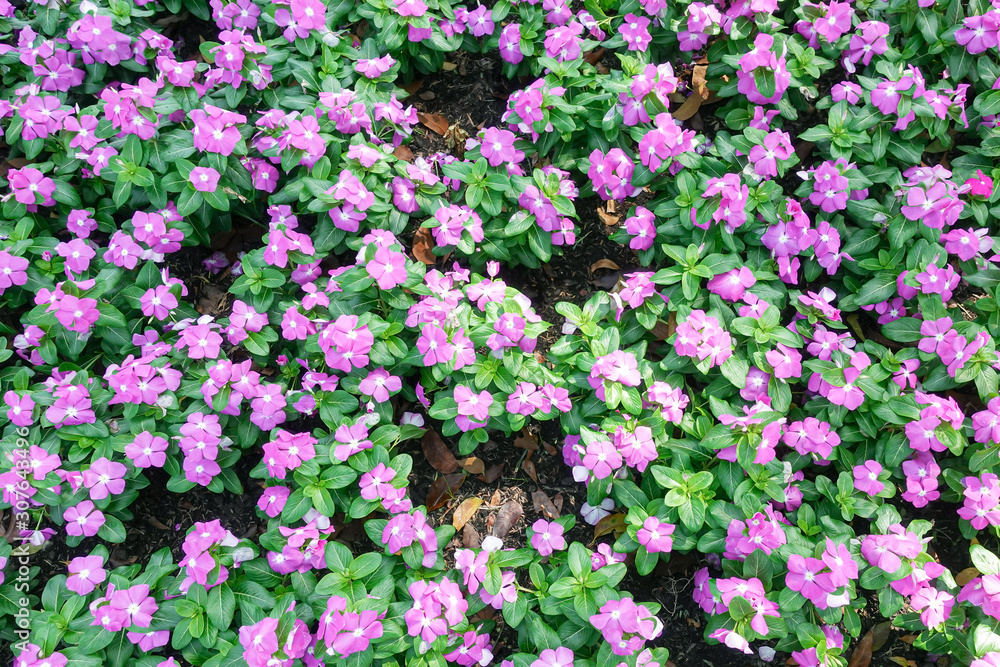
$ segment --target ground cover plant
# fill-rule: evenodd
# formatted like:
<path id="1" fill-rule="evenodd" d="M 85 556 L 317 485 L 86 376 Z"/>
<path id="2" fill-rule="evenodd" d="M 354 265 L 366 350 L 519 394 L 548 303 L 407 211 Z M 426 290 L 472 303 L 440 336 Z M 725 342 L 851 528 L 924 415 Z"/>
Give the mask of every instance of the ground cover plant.
<path id="1" fill-rule="evenodd" d="M 1000 144 L 1000 7 L 980 0 L 794 1 L 541 0 L 459 6 L 445 0 L 0 2 L 0 493 L 5 540 L 0 540 L 0 633 L 17 667 L 339 665 L 569 667 L 679 667 L 701 658 L 669 654 L 682 624 L 730 660 L 866 667 L 892 632 L 896 662 L 1000 666 L 1000 391 L 997 221 Z M 476 127 L 421 110 L 423 84 L 476 58 L 506 82 L 492 118 Z M 128 558 L 145 536 L 136 508 L 190 499 L 229 499 L 203 500 L 207 513 L 155 529 L 176 534 L 171 544 Z M 577 263 L 593 247 L 618 249 L 591 267 L 596 283 L 549 301 L 529 286 Z M 698 616 L 685 619 L 656 601 L 657 583 L 685 578 Z M 504 496 L 517 479 L 534 481 L 531 507 Z"/>

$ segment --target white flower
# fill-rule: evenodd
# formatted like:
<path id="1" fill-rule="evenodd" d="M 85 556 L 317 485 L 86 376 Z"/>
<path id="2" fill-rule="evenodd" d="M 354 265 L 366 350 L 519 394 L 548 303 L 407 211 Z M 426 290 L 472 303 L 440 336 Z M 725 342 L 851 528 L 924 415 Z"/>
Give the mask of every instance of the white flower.
<path id="1" fill-rule="evenodd" d="M 491 553 L 499 550 L 503 548 L 503 541 L 498 537 L 490 535 L 483 539 L 481 546 L 484 551 Z"/>

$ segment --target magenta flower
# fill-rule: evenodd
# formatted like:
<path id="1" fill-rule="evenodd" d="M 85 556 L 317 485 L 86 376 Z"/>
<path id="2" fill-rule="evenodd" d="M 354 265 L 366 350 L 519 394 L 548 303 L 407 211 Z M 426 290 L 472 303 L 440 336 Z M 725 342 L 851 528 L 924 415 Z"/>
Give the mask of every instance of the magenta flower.
<path id="1" fill-rule="evenodd" d="M 6 289 L 12 286 L 20 286 L 26 284 L 27 280 L 27 276 L 28 260 L 11 254 L 6 250 L 0 250 L 0 294 L 4 293 Z"/>
<path id="2" fill-rule="evenodd" d="M 651 36 L 648 29 L 651 22 L 650 18 L 637 16 L 629 12 L 624 18 L 624 22 L 619 29 L 620 33 L 625 41 L 629 51 L 636 51 L 645 52 L 648 46 L 651 42 Z"/>
<path id="3" fill-rule="evenodd" d="M 41 171 L 32 167 L 25 167 L 21 169 L 12 169 L 8 172 L 7 177 L 16 200 L 22 204 L 33 205 L 40 203 L 47 206 L 55 204 L 55 200 L 51 196 L 55 191 L 55 182 L 51 178 L 44 176 Z"/>
<path id="4" fill-rule="evenodd" d="M 32 415 L 33 410 L 36 405 L 30 394 L 20 395 L 17 391 L 9 390 L 4 395 L 4 402 L 9 408 L 6 414 L 8 419 L 16 426 L 30 426 L 34 421 Z"/>
<path id="5" fill-rule="evenodd" d="M 407 280 L 407 272 L 405 266 L 405 256 L 384 246 L 377 249 L 372 259 L 366 263 L 365 268 L 368 274 L 375 279 L 381 289 L 387 290 L 402 284 Z"/>
<path id="6" fill-rule="evenodd" d="M 143 431 L 137 435 L 135 439 L 125 447 L 125 453 L 136 468 L 163 467 L 165 463 L 168 444 L 166 440 L 147 431 Z"/>
<path id="7" fill-rule="evenodd" d="M 67 330 L 79 333 L 87 333 L 100 317 L 96 299 L 90 298 L 80 298 L 67 294 L 61 297 L 57 303 L 56 318 Z"/>
<path id="8" fill-rule="evenodd" d="M 280 486 L 273 486 L 265 489 L 258 502 L 257 507 L 271 518 L 277 517 L 282 511 L 291 492 L 288 487 Z"/>
<path id="9" fill-rule="evenodd" d="M 657 234 L 654 214 L 649 210 L 641 206 L 637 206 L 635 210 L 635 214 L 627 219 L 624 226 L 625 230 L 633 237 L 629 244 L 631 249 L 638 250 L 646 250 L 652 247 Z"/>
<path id="10" fill-rule="evenodd" d="M 642 527 L 637 531 L 637 541 L 650 553 L 671 552 L 673 542 L 671 536 L 675 529 L 674 525 L 662 522 L 656 517 L 650 516 L 644 522 Z"/>
<path id="11" fill-rule="evenodd" d="M 594 474 L 597 479 L 604 479 L 608 477 L 616 470 L 622 466 L 623 460 L 621 455 L 610 441 L 597 441 L 589 444 L 582 461 L 584 466 Z"/>
<path id="12" fill-rule="evenodd" d="M 117 495 L 123 492 L 125 487 L 125 476 L 127 469 L 124 464 L 113 462 L 102 456 L 92 464 L 88 470 L 83 471 L 84 484 L 90 491 L 90 499 L 95 500 L 101 500 L 106 498 L 110 495 Z"/>
<path id="13" fill-rule="evenodd" d="M 950 615 L 955 599 L 953 595 L 944 591 L 940 591 L 929 585 L 922 588 L 912 595 L 910 602 L 912 608 L 917 611 L 921 611 L 921 621 L 930 629 L 943 623 Z"/>
<path id="14" fill-rule="evenodd" d="M 846 545 L 834 543 L 831 539 L 826 538 L 826 548 L 822 555 L 822 559 L 829 569 L 832 584 L 837 587 L 847 585 L 850 581 L 858 579 L 859 569 L 857 564 L 853 559 Z"/>
<path id="15" fill-rule="evenodd" d="M 458 414 L 472 419 L 477 422 L 485 422 L 489 416 L 489 410 L 495 400 L 490 392 L 485 390 L 476 395 L 470 388 L 463 385 L 459 385 L 455 387 L 454 398 L 458 405 Z"/>
<path id="16" fill-rule="evenodd" d="M 476 552 L 470 549 L 460 549 L 455 552 L 455 558 L 456 566 L 463 574 L 464 578 L 464 582 L 470 593 L 475 593 L 486 578 L 487 565 L 489 553 L 485 551 Z"/>
<path id="17" fill-rule="evenodd" d="M 797 554 L 793 554 L 789 556 L 787 565 L 788 569 L 785 580 L 787 586 L 792 590 L 800 592 L 809 600 L 825 604 L 827 594 L 833 592 L 836 588 L 832 582 L 830 574 L 820 572 L 825 568 L 825 564 L 822 560 L 804 557 Z"/>
<path id="18" fill-rule="evenodd" d="M 359 383 L 359 389 L 363 394 L 373 397 L 371 398 L 380 404 L 389 400 L 390 395 L 400 391 L 402 387 L 402 383 L 400 378 L 390 374 L 383 368 L 379 368 L 369 372 L 368 376 Z"/>
<path id="19" fill-rule="evenodd" d="M 565 538 L 563 536 L 564 530 L 563 526 L 555 522 L 549 522 L 543 519 L 538 519 L 532 526 L 533 533 L 530 542 L 532 547 L 536 549 L 541 556 L 545 557 L 551 555 L 554 551 L 563 550 L 567 546 Z"/>
<path id="20" fill-rule="evenodd" d="M 80 595 L 87 595 L 107 579 L 107 572 L 103 569 L 104 561 L 100 556 L 75 557 L 68 566 L 69 576 L 66 581 L 66 587 Z"/>
<path id="21" fill-rule="evenodd" d="M 737 269 L 733 269 L 725 273 L 714 276 L 707 284 L 709 291 L 730 302 L 735 302 L 742 299 L 746 289 L 756 284 L 756 279 L 749 268 L 744 266 Z"/>
<path id="22" fill-rule="evenodd" d="M 766 360 L 774 369 L 774 376 L 780 379 L 799 378 L 802 373 L 802 369 L 801 365 L 802 357 L 798 351 L 778 342 L 776 350 L 769 350 L 765 355 Z"/>
<path id="23" fill-rule="evenodd" d="M 875 496 L 883 490 L 885 486 L 878 478 L 884 469 L 877 461 L 869 460 L 853 467 L 854 483 L 856 489 L 871 496 Z"/>
<path id="24" fill-rule="evenodd" d="M 143 315 L 154 318 L 161 321 L 166 319 L 172 310 L 178 307 L 178 302 L 175 296 L 171 293 L 169 285 L 161 285 L 147 290 L 140 299 L 140 304 Z"/>
<path id="25" fill-rule="evenodd" d="M 532 662 L 529 667 L 573 667 L 574 663 L 574 654 L 572 650 L 561 646 L 555 649 L 545 649 L 539 654 L 539 658 Z"/>
<path id="26" fill-rule="evenodd" d="M 85 500 L 73 507 L 67 508 L 63 514 L 63 518 L 66 523 L 66 531 L 68 535 L 90 537 L 94 536 L 105 523 L 105 517 L 103 513 L 95 508 L 94 503 L 89 500 Z"/>
<path id="27" fill-rule="evenodd" d="M 220 176 L 219 172 L 210 167 L 196 167 L 189 173 L 189 180 L 195 190 L 202 192 L 216 192 Z"/>

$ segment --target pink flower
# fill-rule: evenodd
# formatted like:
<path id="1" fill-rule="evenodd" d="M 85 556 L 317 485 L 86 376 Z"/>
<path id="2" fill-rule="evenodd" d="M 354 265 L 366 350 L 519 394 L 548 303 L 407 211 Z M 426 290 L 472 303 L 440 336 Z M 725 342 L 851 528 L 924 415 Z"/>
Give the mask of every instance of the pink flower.
<path id="1" fill-rule="evenodd" d="M 883 490 L 886 486 L 877 478 L 884 468 L 876 461 L 869 460 L 853 467 L 854 483 L 856 489 L 871 496 L 875 496 Z"/>
<path id="2" fill-rule="evenodd" d="M 616 470 L 622 466 L 623 460 L 621 455 L 610 441 L 597 441 L 591 443 L 587 446 L 586 453 L 583 458 L 583 464 L 587 469 L 592 471 L 597 479 L 604 479 L 608 477 Z"/>
<path id="3" fill-rule="evenodd" d="M 921 621 L 930 629 L 943 623 L 950 615 L 955 599 L 953 595 L 944 591 L 940 591 L 928 585 L 922 588 L 912 595 L 910 603 L 913 609 L 921 612 Z"/>
<path id="4" fill-rule="evenodd" d="M 34 421 L 32 417 L 32 413 L 36 404 L 29 394 L 21 395 L 17 391 L 9 390 L 4 395 L 4 401 L 9 408 L 7 412 L 7 416 L 15 426 L 30 426 Z"/>
<path id="5" fill-rule="evenodd" d="M 169 315 L 172 310 L 178 307 L 178 302 L 175 296 L 171 293 L 169 285 L 161 285 L 154 288 L 148 289 L 140 299 L 140 304 L 143 315 L 154 318 L 158 320 L 165 320 Z"/>
<path id="6" fill-rule="evenodd" d="M 403 284 L 407 279 L 407 272 L 405 266 L 405 256 L 384 246 L 377 249 L 372 259 L 366 263 L 365 268 L 369 275 L 376 280 L 381 289 L 387 290 Z"/>
<path id="7" fill-rule="evenodd" d="M 642 528 L 637 531 L 637 541 L 650 553 L 670 552 L 672 549 L 672 535 L 675 529 L 674 525 L 661 522 L 658 518 L 651 516 L 644 521 Z"/>
<path id="8" fill-rule="evenodd" d="M 202 192 L 216 192 L 220 176 L 219 172 L 210 167 L 196 167 L 189 173 L 189 181 L 196 190 Z"/>
<path id="9" fill-rule="evenodd" d="M 66 509 L 62 516 L 66 524 L 66 531 L 68 535 L 90 537 L 94 536 L 105 523 L 105 517 L 103 513 L 95 508 L 94 504 L 89 500 L 83 500 L 78 505 Z"/>
<path id="10" fill-rule="evenodd" d="M 166 460 L 166 452 L 168 445 L 166 439 L 154 435 L 147 431 L 143 431 L 136 436 L 134 440 L 125 447 L 125 453 L 136 468 L 163 467 Z"/>
<path id="11" fill-rule="evenodd" d="M 69 565 L 68 570 L 70 574 L 66 581 L 66 587 L 80 595 L 87 595 L 107 579 L 107 572 L 103 569 L 104 561 L 100 556 L 75 557 Z"/>
<path id="12" fill-rule="evenodd" d="M 367 377 L 359 383 L 359 390 L 364 394 L 373 398 L 376 402 L 381 403 L 388 401 L 391 394 L 400 391 L 402 387 L 402 383 L 400 378 L 390 374 L 383 368 L 379 368 L 369 372 Z"/>
<path id="13" fill-rule="evenodd" d="M 725 273 L 714 276 L 707 284 L 708 289 L 713 293 L 730 302 L 736 302 L 743 298 L 746 289 L 756 284 L 756 279 L 749 268 L 744 266 L 737 269 L 733 269 Z"/>
<path id="14" fill-rule="evenodd" d="M 531 546 L 537 550 L 539 554 L 544 557 L 551 555 L 554 551 L 561 550 L 566 548 L 566 541 L 563 536 L 564 530 L 563 526 L 555 522 L 549 522 L 543 519 L 538 519 L 532 526 L 533 533 L 530 540 Z"/>
<path id="15" fill-rule="evenodd" d="M 83 471 L 84 484 L 90 491 L 90 498 L 94 500 L 101 500 L 106 498 L 110 495 L 114 496 L 123 492 L 125 488 L 125 476 L 127 469 L 124 464 L 110 461 L 106 457 L 102 457 L 92 463 L 88 470 Z"/>
<path id="16" fill-rule="evenodd" d="M 490 392 L 485 390 L 476 395 L 470 388 L 463 385 L 459 385 L 455 387 L 454 398 L 458 405 L 458 414 L 461 416 L 469 417 L 478 422 L 486 422 L 489 416 L 489 410 L 495 400 Z"/>
<path id="17" fill-rule="evenodd" d="M 774 369 L 774 376 L 780 379 L 797 378 L 801 376 L 802 372 L 801 362 L 802 358 L 801 354 L 796 350 L 778 342 L 776 350 L 769 350 L 765 355 L 766 360 Z"/>

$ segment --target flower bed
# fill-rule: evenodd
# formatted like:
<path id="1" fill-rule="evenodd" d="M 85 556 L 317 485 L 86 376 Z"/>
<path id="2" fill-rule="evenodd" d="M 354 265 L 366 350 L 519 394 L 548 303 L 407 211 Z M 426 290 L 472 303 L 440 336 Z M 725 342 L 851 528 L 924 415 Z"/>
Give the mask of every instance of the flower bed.
<path id="1" fill-rule="evenodd" d="M 983 1 L 793 2 L 544 1 L 469 7 L 431 0 L 235 2 L 189 0 L 0 2 L 0 395 L 0 484 L 6 540 L 0 542 L 0 631 L 20 667 L 346 665 L 558 667 L 667 667 L 671 621 L 647 585 L 672 566 L 690 567 L 704 641 L 806 667 L 866 666 L 887 618 L 916 650 L 975 667 L 1000 666 L 1000 506 L 996 264 L 1000 9 Z M 421 80 L 464 67 L 470 53 L 493 61 L 511 83 L 500 117 L 476 129 L 414 107 Z M 576 263 L 608 233 L 632 267 L 599 260 L 601 290 L 566 299 L 528 298 L 526 287 Z M 120 554 L 143 534 L 134 515 L 170 495 L 203 503 L 173 542 L 130 559 Z M 472 477 L 491 492 L 488 523 L 474 518 L 485 500 L 459 491 Z M 553 499 L 542 488 L 565 472 L 574 484 Z M 41 569 L 46 547 L 64 561 Z M 209 493 L 227 499 L 213 517 Z"/>

